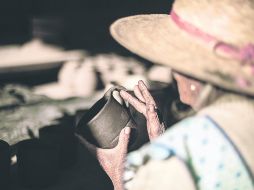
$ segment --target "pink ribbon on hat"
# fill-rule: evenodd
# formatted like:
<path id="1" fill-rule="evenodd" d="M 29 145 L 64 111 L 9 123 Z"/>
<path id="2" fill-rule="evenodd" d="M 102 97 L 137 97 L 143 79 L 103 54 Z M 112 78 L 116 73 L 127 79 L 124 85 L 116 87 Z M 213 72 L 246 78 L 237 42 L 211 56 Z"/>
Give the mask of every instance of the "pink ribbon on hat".
<path id="1" fill-rule="evenodd" d="M 171 18 L 176 25 L 181 29 L 190 34 L 202 40 L 207 43 L 211 43 L 214 45 L 213 47 L 215 51 L 220 51 L 226 54 L 233 59 L 235 59 L 239 61 L 244 65 L 245 64 L 249 64 L 251 67 L 251 71 L 254 76 L 254 44 L 248 44 L 242 47 L 241 48 L 223 41 L 218 40 L 217 38 L 201 30 L 195 26 L 188 22 L 184 20 L 179 16 L 178 16 L 176 12 L 172 9 L 170 13 L 171 17 Z M 237 79 L 236 77 L 236 82 L 240 87 L 245 88 L 251 85 L 250 82 L 240 77 L 238 77 Z"/>
<path id="2" fill-rule="evenodd" d="M 219 50 L 225 53 L 234 59 L 238 59 L 237 60 L 242 62 L 243 63 L 248 63 L 252 65 L 253 65 L 254 59 L 254 44 L 248 44 L 245 46 L 240 48 L 236 46 L 219 40 L 215 37 L 203 31 L 179 17 L 173 9 L 170 14 L 172 19 L 177 26 L 189 34 L 193 35 L 193 36 L 197 37 L 205 42 L 215 44 L 214 47 L 215 50 Z"/>

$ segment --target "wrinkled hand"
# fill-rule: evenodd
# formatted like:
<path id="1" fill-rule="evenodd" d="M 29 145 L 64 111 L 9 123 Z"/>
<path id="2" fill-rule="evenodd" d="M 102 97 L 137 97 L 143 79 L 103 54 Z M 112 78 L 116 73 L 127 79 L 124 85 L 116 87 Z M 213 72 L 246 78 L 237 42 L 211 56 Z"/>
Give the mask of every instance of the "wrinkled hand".
<path id="1" fill-rule="evenodd" d="M 110 178 L 112 181 L 115 190 L 121 190 L 123 189 L 123 185 L 122 181 L 125 158 L 127 153 L 128 144 L 131 131 L 130 127 L 126 127 L 120 132 L 119 139 L 117 146 L 112 149 L 104 149 L 96 147 L 88 142 L 84 139 L 77 135 L 81 143 L 85 145 L 92 154 L 96 157 L 99 162 L 101 166 Z"/>
<path id="2" fill-rule="evenodd" d="M 115 190 L 123 190 L 123 185 L 122 181 L 123 175 L 124 164 L 127 152 L 131 129 L 127 127 L 120 132 L 118 144 L 115 148 L 111 149 L 103 149 L 96 147 L 88 142 L 84 139 L 77 136 L 82 144 L 84 144 L 92 154 L 96 157 L 99 162 L 101 166 L 110 178 L 112 181 Z M 160 122 L 156 109 L 157 109 L 156 104 L 154 100 L 143 81 L 139 81 L 137 86 L 136 85 L 134 89 L 134 93 L 136 97 L 134 97 L 122 89 L 120 92 L 121 97 L 132 105 L 136 109 L 146 117 L 147 123 L 147 128 L 150 140 L 151 140 L 159 136 L 163 133 L 165 129 L 164 124 Z"/>
<path id="3" fill-rule="evenodd" d="M 161 135 L 165 131 L 165 127 L 163 123 L 160 122 L 159 117 L 156 110 L 157 108 L 156 104 L 154 100 L 143 81 L 140 80 L 136 86 L 134 88 L 134 93 L 136 97 L 134 97 L 125 91 L 123 90 L 120 91 L 120 94 L 123 99 L 128 102 L 138 111 L 144 115 L 147 121 L 147 128 L 150 141 L 156 138 Z"/>

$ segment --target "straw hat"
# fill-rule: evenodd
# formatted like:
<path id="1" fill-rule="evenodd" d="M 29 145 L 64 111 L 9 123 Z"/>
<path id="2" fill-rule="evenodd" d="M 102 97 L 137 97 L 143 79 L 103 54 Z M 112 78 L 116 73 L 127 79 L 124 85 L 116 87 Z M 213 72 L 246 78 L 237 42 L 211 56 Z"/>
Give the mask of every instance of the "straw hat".
<path id="1" fill-rule="evenodd" d="M 153 62 L 166 65 L 179 72 L 203 81 L 209 82 L 220 87 L 237 92 L 254 95 L 254 1 L 250 0 L 197 0 L 193 1 L 187 0 L 176 0 L 169 15 L 162 14 L 140 15 L 119 19 L 110 28 L 112 36 L 121 44 L 133 52 Z"/>

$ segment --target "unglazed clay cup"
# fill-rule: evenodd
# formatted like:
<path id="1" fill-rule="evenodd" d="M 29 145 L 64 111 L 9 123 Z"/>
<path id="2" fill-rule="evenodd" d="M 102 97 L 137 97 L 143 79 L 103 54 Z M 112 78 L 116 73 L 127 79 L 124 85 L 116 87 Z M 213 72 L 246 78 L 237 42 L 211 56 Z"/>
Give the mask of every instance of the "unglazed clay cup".
<path id="1" fill-rule="evenodd" d="M 109 89 L 102 98 L 95 103 L 81 118 L 76 128 L 76 134 L 81 138 L 83 138 L 90 143 L 100 148 L 109 149 L 113 148 L 117 145 L 118 141 L 119 135 L 122 129 L 126 127 L 131 127 L 131 134 L 129 146 L 129 150 L 136 149 L 139 145 L 139 131 L 134 120 L 131 115 L 129 109 L 125 104 L 126 103 L 121 104 L 114 98 L 113 93 L 115 91 L 125 90 L 124 87 L 116 86 Z"/>

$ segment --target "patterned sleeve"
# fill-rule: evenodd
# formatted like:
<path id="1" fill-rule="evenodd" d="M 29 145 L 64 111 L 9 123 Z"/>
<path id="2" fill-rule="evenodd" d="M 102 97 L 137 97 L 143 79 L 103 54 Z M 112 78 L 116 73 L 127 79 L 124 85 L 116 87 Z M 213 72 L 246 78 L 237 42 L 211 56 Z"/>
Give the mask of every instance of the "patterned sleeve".
<path id="1" fill-rule="evenodd" d="M 134 178 L 140 167 L 145 165 L 151 160 L 166 160 L 173 156 L 175 156 L 184 161 L 188 167 L 196 185 L 197 189 L 202 190 L 218 190 L 216 189 L 225 190 L 229 189 L 236 190 L 253 190 L 253 181 L 246 165 L 240 154 L 227 136 L 210 118 L 203 116 L 194 117 L 188 118 L 175 125 L 165 132 L 165 134 L 149 144 L 145 145 L 140 149 L 129 154 L 125 164 L 124 182 L 126 190 L 130 188 L 132 179 Z"/>

